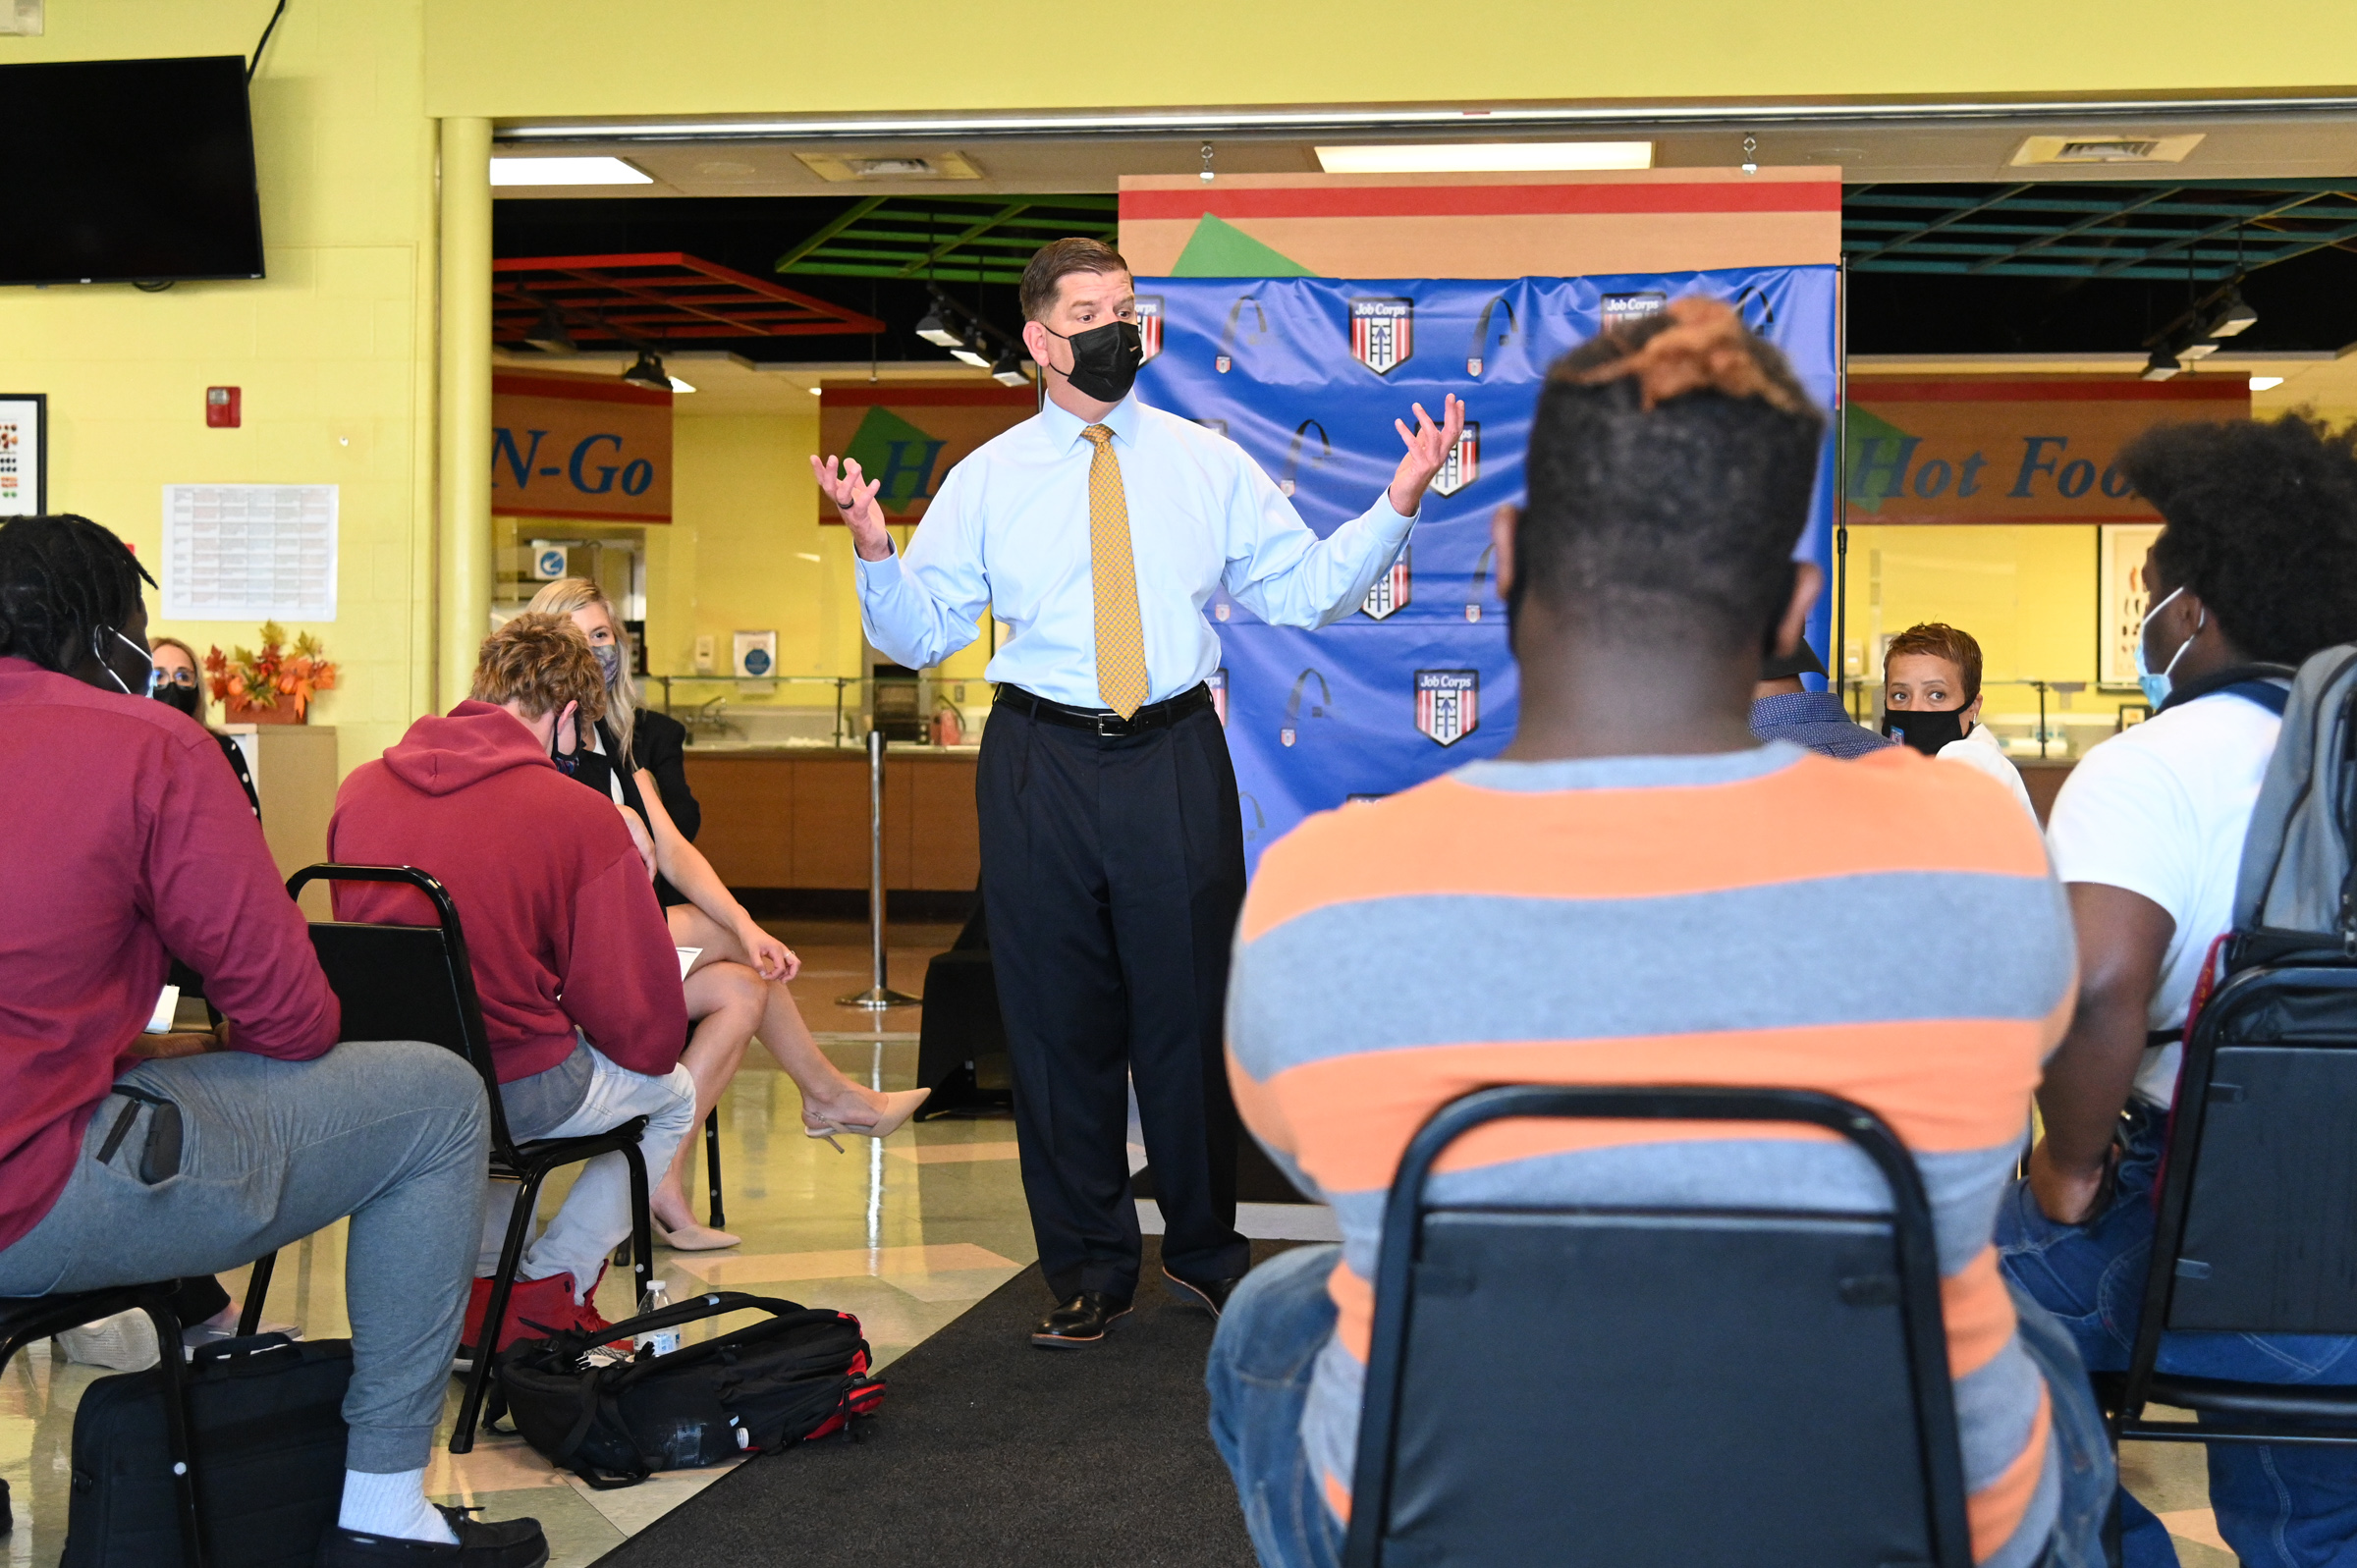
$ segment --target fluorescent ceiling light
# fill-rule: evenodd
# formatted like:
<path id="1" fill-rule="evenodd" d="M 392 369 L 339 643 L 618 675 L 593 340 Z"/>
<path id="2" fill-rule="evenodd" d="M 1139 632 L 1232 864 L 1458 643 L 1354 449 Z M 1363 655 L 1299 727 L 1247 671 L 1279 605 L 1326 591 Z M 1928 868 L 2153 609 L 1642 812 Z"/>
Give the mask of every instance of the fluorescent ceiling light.
<path id="1" fill-rule="evenodd" d="M 823 396 L 823 385 L 813 385 L 807 389 L 810 394 L 814 396 Z"/>
<path id="2" fill-rule="evenodd" d="M 1452 172 L 1542 172 L 1649 169 L 1653 160 L 1653 142 L 1641 141 L 1466 142 L 1321 145 L 1315 149 L 1324 172 L 1337 174 L 1447 173 Z"/>
<path id="3" fill-rule="evenodd" d="M 2267 391 L 2282 384 L 2285 378 L 2280 376 L 2253 375 L 2249 379 L 2249 389 L 2254 393 Z"/>
<path id="4" fill-rule="evenodd" d="M 671 390 L 676 394 L 683 394 L 693 393 L 698 389 L 675 375 L 668 376 Z"/>
<path id="5" fill-rule="evenodd" d="M 550 157 L 494 157 L 490 158 L 490 184 L 496 187 L 610 186 L 651 184 L 652 178 L 617 156 Z"/>
<path id="6" fill-rule="evenodd" d="M 980 352 L 969 347 L 962 345 L 950 351 L 953 357 L 977 369 L 989 370 L 992 362 Z"/>

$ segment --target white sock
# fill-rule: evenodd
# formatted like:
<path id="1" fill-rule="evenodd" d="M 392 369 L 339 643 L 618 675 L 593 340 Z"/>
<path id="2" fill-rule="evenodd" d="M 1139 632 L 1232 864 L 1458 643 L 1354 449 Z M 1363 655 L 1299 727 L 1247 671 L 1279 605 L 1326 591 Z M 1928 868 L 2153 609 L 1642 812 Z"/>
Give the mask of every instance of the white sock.
<path id="1" fill-rule="evenodd" d="M 401 1473 L 371 1473 L 347 1470 L 338 1525 L 343 1529 L 391 1538 L 452 1544 L 457 1539 L 443 1516 L 424 1500 L 422 1489 L 425 1471 L 423 1467 Z"/>

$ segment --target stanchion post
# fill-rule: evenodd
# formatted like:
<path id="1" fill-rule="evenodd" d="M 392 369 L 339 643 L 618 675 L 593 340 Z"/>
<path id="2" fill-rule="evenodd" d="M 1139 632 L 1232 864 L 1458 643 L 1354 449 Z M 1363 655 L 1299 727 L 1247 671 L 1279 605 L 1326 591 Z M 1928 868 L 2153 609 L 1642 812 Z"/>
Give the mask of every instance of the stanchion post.
<path id="1" fill-rule="evenodd" d="M 892 990 L 888 983 L 888 960 L 886 945 L 886 895 L 883 854 L 883 799 L 885 735 L 881 727 L 871 727 L 867 739 L 870 806 L 870 871 L 871 984 L 867 989 L 837 999 L 840 1005 L 881 1010 L 896 1006 L 916 1004 L 920 999 Z"/>

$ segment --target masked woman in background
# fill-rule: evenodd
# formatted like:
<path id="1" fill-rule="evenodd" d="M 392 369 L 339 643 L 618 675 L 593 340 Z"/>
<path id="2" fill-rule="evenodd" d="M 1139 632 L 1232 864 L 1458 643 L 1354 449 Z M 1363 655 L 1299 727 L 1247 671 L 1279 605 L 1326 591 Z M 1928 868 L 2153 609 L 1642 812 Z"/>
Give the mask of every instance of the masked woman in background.
<path id="1" fill-rule="evenodd" d="M 677 825 L 667 803 L 675 794 L 687 799 L 683 764 L 670 789 L 647 764 L 669 748 L 640 741 L 648 720 L 674 721 L 639 709 L 627 631 L 597 584 L 585 578 L 564 578 L 542 587 L 527 608 L 536 612 L 571 615 L 603 666 L 609 693 L 608 714 L 567 753 L 570 737 L 560 732 L 558 764 L 636 817 L 650 838 L 658 892 L 678 947 L 701 949 L 686 973 L 685 991 L 694 1033 L 682 1058 L 697 1082 L 699 1119 L 708 1112 L 735 1074 L 749 1040 L 756 1034 L 802 1094 L 805 1136 L 833 1140 L 840 1134 L 885 1137 L 905 1123 L 929 1093 L 923 1089 L 886 1094 L 865 1087 L 840 1073 L 814 1042 L 788 988 L 800 960 L 753 920 Z M 684 1173 L 690 1141 L 684 1141 L 651 1205 L 670 1245 L 682 1251 L 733 1246 L 738 1237 L 697 1224 L 685 1198 Z"/>
<path id="2" fill-rule="evenodd" d="M 1886 651 L 1884 732 L 1925 754 L 1970 767 L 2005 784 L 2025 812 L 2036 822 L 2036 811 L 2019 773 L 1992 731 L 1980 722 L 1983 653 L 1972 635 L 1945 623 L 1929 622 L 1913 625 L 1891 640 Z"/>
<path id="3" fill-rule="evenodd" d="M 149 644 L 152 669 L 150 694 L 209 729 L 206 696 L 198 661 L 188 644 L 171 636 L 151 638 Z M 215 737 L 255 813 L 260 816 L 258 795 L 243 751 L 233 738 L 214 731 Z"/>

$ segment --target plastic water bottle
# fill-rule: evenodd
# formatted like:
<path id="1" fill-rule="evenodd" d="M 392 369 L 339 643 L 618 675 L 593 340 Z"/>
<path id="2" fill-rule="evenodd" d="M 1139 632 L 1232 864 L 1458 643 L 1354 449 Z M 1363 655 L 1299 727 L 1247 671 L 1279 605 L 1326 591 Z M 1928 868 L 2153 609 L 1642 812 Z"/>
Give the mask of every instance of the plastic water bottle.
<path id="1" fill-rule="evenodd" d="M 638 1354 L 668 1355 L 680 1349 L 681 1337 L 678 1327 L 671 1327 L 641 1331 L 634 1336 L 634 1348 Z M 667 1310 L 672 1305 L 662 1279 L 654 1279 L 636 1307 L 638 1315 L 643 1316 Z"/>

